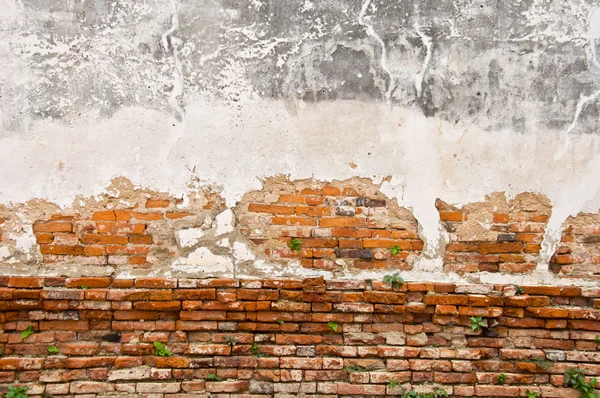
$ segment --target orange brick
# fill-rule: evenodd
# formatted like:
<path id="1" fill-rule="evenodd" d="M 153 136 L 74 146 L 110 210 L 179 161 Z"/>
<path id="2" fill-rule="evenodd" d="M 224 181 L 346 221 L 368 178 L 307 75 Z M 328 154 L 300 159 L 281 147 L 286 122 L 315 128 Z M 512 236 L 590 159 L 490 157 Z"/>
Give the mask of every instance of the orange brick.
<path id="1" fill-rule="evenodd" d="M 39 288 L 43 286 L 44 282 L 44 278 L 36 277 L 9 277 L 8 282 L 8 287 L 27 288 Z"/>
<path id="2" fill-rule="evenodd" d="M 249 204 L 248 209 L 249 212 L 262 213 L 276 214 L 287 215 L 293 215 L 295 210 L 293 206 L 273 205 L 262 204 L 258 204 L 252 203 L 254 204 Z"/>
<path id="3" fill-rule="evenodd" d="M 402 250 L 411 250 L 411 241 L 394 240 L 374 239 L 363 239 L 363 246 L 366 248 L 391 248 L 397 246 Z"/>
<path id="4" fill-rule="evenodd" d="M 84 251 L 83 246 L 76 246 L 54 245 L 41 245 L 40 248 L 42 254 L 63 255 L 82 255 Z"/>
<path id="5" fill-rule="evenodd" d="M 132 215 L 132 211 L 130 210 L 114 210 L 116 222 L 117 221 L 128 221 L 130 220 Z"/>
<path id="6" fill-rule="evenodd" d="M 526 244 L 525 247 L 525 252 L 528 253 L 539 253 L 541 250 L 541 245 L 539 244 Z"/>
<path id="7" fill-rule="evenodd" d="M 342 228 L 332 228 L 332 237 L 343 237 L 362 238 L 366 238 L 371 237 L 372 231 L 368 229 L 362 229 Z"/>
<path id="8" fill-rule="evenodd" d="M 479 248 L 478 244 L 458 243 L 451 243 L 446 246 L 446 251 L 453 252 L 477 252 Z"/>
<path id="9" fill-rule="evenodd" d="M 60 221 L 38 221 L 33 224 L 33 232 L 72 232 L 72 225 L 70 222 Z"/>
<path id="10" fill-rule="evenodd" d="M 130 258 L 129 256 L 128 263 L 131 264 L 145 264 L 146 262 L 146 256 L 131 256 Z"/>
<path id="11" fill-rule="evenodd" d="M 164 216 L 160 213 L 143 213 L 135 212 L 134 211 L 133 216 L 136 220 L 144 220 L 148 221 L 157 220 L 162 220 Z"/>
<path id="12" fill-rule="evenodd" d="M 170 206 L 170 200 L 156 199 L 148 199 L 146 202 L 146 208 L 166 208 Z"/>
<path id="13" fill-rule="evenodd" d="M 152 244 L 153 242 L 153 237 L 149 235 L 136 235 L 134 236 L 130 236 L 129 238 L 129 242 L 133 244 Z M 122 244 L 124 243 L 119 243 Z"/>
<path id="14" fill-rule="evenodd" d="M 126 236 L 117 236 L 94 234 L 84 234 L 81 239 L 81 243 L 86 244 L 127 244 L 128 240 Z"/>
<path id="15" fill-rule="evenodd" d="M 36 242 L 39 244 L 47 244 L 52 243 L 54 239 L 54 235 L 51 233 L 37 233 L 35 234 L 36 238 Z"/>
<path id="16" fill-rule="evenodd" d="M 339 247 L 342 248 L 363 248 L 363 245 L 362 240 L 342 239 L 343 240 L 339 240 Z"/>
<path id="17" fill-rule="evenodd" d="M 444 211 L 440 211 L 439 213 L 441 222 L 442 221 L 457 222 L 462 222 L 463 220 L 463 213 L 461 212 Z"/>
<path id="18" fill-rule="evenodd" d="M 182 212 L 167 212 L 166 217 L 169 219 L 178 219 L 188 217 L 194 215 L 192 213 Z"/>
<path id="19" fill-rule="evenodd" d="M 331 186 L 325 186 L 322 191 L 324 195 L 329 196 L 340 196 L 341 194 L 341 192 L 339 188 Z"/>
<path id="20" fill-rule="evenodd" d="M 317 221 L 308 218 L 296 217 L 273 217 L 271 220 L 271 224 L 276 225 L 289 225 L 310 226 L 317 226 Z"/>
<path id="21" fill-rule="evenodd" d="M 117 220 L 116 219 L 116 216 L 114 211 L 110 210 L 106 211 L 95 212 L 92 217 L 92 220 L 113 221 Z"/>
<path id="22" fill-rule="evenodd" d="M 367 225 L 366 219 L 362 218 L 354 217 L 332 217 L 330 218 L 321 218 L 319 222 L 320 227 L 326 228 L 331 227 L 363 227 Z"/>
<path id="23" fill-rule="evenodd" d="M 330 210 L 329 207 L 323 206 L 296 206 L 295 209 L 295 213 L 298 215 L 314 216 L 316 217 L 325 216 L 330 214 Z"/>
<path id="24" fill-rule="evenodd" d="M 110 255 L 146 255 L 149 251 L 149 246 L 134 246 L 128 245 L 130 246 L 116 245 L 107 245 L 106 248 L 106 253 Z"/>
<path id="25" fill-rule="evenodd" d="M 324 201 L 324 197 L 322 196 L 306 196 L 305 199 L 306 204 L 313 205 L 319 205 L 323 203 Z"/>
<path id="26" fill-rule="evenodd" d="M 301 195 L 285 194 L 279 196 L 278 202 L 283 203 L 305 204 L 305 197 Z"/>
<path id="27" fill-rule="evenodd" d="M 83 277 L 81 278 L 67 278 L 65 282 L 65 286 L 71 288 L 80 288 L 83 284 L 89 288 L 102 288 L 110 286 L 111 281 L 111 277 Z"/>
<path id="28" fill-rule="evenodd" d="M 510 221 L 510 217 L 508 214 L 500 213 L 494 213 L 493 216 L 493 222 L 496 223 L 507 223 Z"/>
<path id="29" fill-rule="evenodd" d="M 518 253 L 523 252 L 523 245 L 519 242 L 503 242 L 499 243 L 481 243 L 479 246 L 479 253 L 483 254 L 502 253 Z"/>
<path id="30" fill-rule="evenodd" d="M 83 254 L 86 256 L 102 256 L 106 254 L 105 248 L 101 246 L 85 246 L 83 250 Z"/>

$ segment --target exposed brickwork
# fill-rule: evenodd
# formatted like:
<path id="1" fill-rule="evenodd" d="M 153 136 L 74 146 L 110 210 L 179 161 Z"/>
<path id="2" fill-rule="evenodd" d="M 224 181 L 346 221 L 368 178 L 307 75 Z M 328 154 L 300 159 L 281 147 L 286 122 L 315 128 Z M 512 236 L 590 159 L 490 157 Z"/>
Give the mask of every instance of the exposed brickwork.
<path id="1" fill-rule="evenodd" d="M 2 242 L 3 238 L 3 234 L 2 227 L 1 229 L 3 223 L 7 220 L 1 219 L 0 220 L 0 242 Z"/>
<path id="2" fill-rule="evenodd" d="M 281 182 L 275 186 L 267 185 L 263 191 L 248 194 L 243 201 L 240 217 L 241 230 L 269 256 L 277 258 L 299 258 L 303 267 L 333 270 L 345 266 L 363 269 L 380 269 L 384 268 L 409 269 L 423 248 L 423 242 L 418 236 L 418 226 L 416 220 L 408 210 L 400 207 L 393 201 L 386 198 L 373 186 L 365 183 L 359 186 L 315 184 L 302 181 L 296 183 Z M 293 238 L 302 240 L 300 250 L 291 250 L 290 243 Z"/>
<path id="3" fill-rule="evenodd" d="M 135 267 L 144 267 L 153 262 L 150 258 L 167 258 L 173 256 L 176 247 L 174 233 L 176 228 L 195 226 L 199 220 L 204 221 L 202 217 L 204 211 L 215 209 L 215 201 L 205 198 L 201 208 L 192 209 L 182 206 L 182 200 L 164 196 L 147 198 L 141 195 L 133 200 L 110 198 L 99 206 L 90 206 L 78 211 L 70 209 L 62 213 L 54 214 L 47 218 L 33 223 L 33 231 L 45 263 L 69 262 L 100 265 L 105 264 L 117 266 L 128 264 Z M 218 200 L 216 196 L 207 195 L 211 199 Z"/>
<path id="4" fill-rule="evenodd" d="M 524 193 L 507 202 L 503 194 L 494 194 L 486 198 L 486 202 L 469 204 L 461 208 L 454 207 L 440 200 L 436 203 L 442 221 L 450 237 L 450 243 L 446 246 L 445 269 L 460 272 L 476 272 L 480 271 L 518 273 L 526 273 L 534 270 L 551 210 L 548 200 L 544 196 L 528 193 Z"/>
<path id="5" fill-rule="evenodd" d="M 550 267 L 552 271 L 562 275 L 600 279 L 600 213 L 596 214 L 581 213 L 576 217 L 569 217 L 566 222 L 566 226 L 562 234 L 561 241 L 555 253 L 550 262 Z"/>
<path id="6" fill-rule="evenodd" d="M 397 395 L 400 389 L 387 387 L 390 379 L 421 390 L 440 386 L 453 396 L 524 396 L 526 389 L 541 392 L 544 397 L 575 397 L 579 394 L 561 387 L 565 370 L 577 366 L 590 376 L 600 374 L 600 346 L 596 340 L 600 330 L 600 288 L 523 286 L 524 294 L 516 296 L 514 286 L 408 283 L 393 291 L 383 282 L 331 281 L 315 278 L 301 280 L 161 279 L 113 280 L 109 278 L 5 277 L 0 278 L 0 326 L 5 333 L 0 334 L 0 389 L 17 384 L 29 385 L 31 397 L 45 392 L 53 395 L 90 397 L 114 394 L 131 397 L 280 397 L 309 395 L 323 397 Z M 155 356 L 153 342 L 161 342 L 174 356 Z M 482 316 L 483 330 L 471 331 L 470 316 Z M 19 334 L 30 326 L 37 332 L 24 339 Z M 499 373 L 506 374 L 506 384 L 498 384 Z M 207 380 L 211 374 L 225 379 L 221 382 Z M 48 353 L 49 346 L 56 347 L 60 353 Z"/>

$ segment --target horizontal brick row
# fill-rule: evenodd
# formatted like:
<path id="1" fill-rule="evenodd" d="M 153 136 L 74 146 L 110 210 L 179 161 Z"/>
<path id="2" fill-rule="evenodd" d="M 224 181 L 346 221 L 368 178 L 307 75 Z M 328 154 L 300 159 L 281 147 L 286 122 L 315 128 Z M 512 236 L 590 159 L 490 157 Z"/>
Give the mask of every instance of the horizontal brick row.
<path id="1" fill-rule="evenodd" d="M 28 385 L 30 396 L 93 396 L 116 395 L 149 397 L 281 397 L 306 395 L 326 397 L 400 395 L 402 388 L 426 391 L 441 387 L 452 396 L 525 396 L 526 390 L 557 397 L 579 396 L 562 386 L 566 370 L 579 367 L 589 377 L 600 374 L 600 288 L 565 286 L 457 285 L 447 283 L 409 282 L 395 288 L 381 281 L 339 281 L 320 278 L 243 280 L 237 279 L 182 279 L 140 278 L 136 279 L 37 277 L 0 277 L 0 350 L 0 392 L 12 385 Z M 157 355 L 156 343 L 169 352 L 164 356 Z M 473 319 L 479 320 L 481 327 L 473 329 Z M 506 378 L 503 384 L 498 381 L 501 373 Z"/>

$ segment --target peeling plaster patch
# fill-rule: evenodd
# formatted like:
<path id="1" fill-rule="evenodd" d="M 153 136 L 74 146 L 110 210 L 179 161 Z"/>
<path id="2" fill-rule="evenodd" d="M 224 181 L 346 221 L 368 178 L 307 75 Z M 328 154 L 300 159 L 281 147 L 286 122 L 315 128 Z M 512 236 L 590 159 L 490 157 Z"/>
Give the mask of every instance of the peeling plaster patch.
<path id="1" fill-rule="evenodd" d="M 215 220 L 216 228 L 216 234 L 217 236 L 232 232 L 234 229 L 235 222 L 235 218 L 234 214 L 231 209 L 227 209 L 222 212 L 216 216 Z"/>
<path id="2" fill-rule="evenodd" d="M 183 248 L 195 246 L 198 243 L 199 239 L 203 237 L 205 232 L 202 228 L 189 228 L 181 230 L 175 232 L 177 241 L 179 246 Z"/>
<path id="3" fill-rule="evenodd" d="M 215 273 L 229 273 L 233 272 L 233 264 L 230 258 L 224 256 L 216 255 L 207 248 L 205 247 L 200 247 L 183 259 L 177 260 L 173 263 L 173 267 L 175 270 L 191 272 L 202 272 L 210 274 Z"/>
<path id="4" fill-rule="evenodd" d="M 8 248 L 4 246 L 0 247 L 0 260 L 2 260 L 11 257 L 11 254 Z"/>
<path id="5" fill-rule="evenodd" d="M 233 249 L 234 257 L 236 258 L 237 262 L 250 261 L 255 260 L 255 256 L 247 246 L 245 243 L 235 241 L 233 245 Z"/>

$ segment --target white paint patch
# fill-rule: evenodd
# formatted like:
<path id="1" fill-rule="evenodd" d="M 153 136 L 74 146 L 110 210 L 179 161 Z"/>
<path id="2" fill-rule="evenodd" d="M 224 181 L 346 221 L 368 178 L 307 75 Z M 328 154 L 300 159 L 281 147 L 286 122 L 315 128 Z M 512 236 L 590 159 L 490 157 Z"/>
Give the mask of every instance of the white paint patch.
<path id="1" fill-rule="evenodd" d="M 245 243 L 240 242 L 236 241 L 233 245 L 233 254 L 235 258 L 237 263 L 245 261 L 250 261 L 255 260 L 255 256 Z"/>
<path id="2" fill-rule="evenodd" d="M 176 240 L 179 246 L 183 248 L 195 246 L 198 242 L 204 235 L 205 231 L 200 228 L 190 228 L 176 231 L 175 234 Z"/>
<path id="3" fill-rule="evenodd" d="M 3 260 L 8 258 L 11 257 L 11 254 L 8 248 L 4 246 L 3 246 L 1 247 L 0 248 L 0 260 Z"/>
<path id="4" fill-rule="evenodd" d="M 235 218 L 234 214 L 231 209 L 227 209 L 222 212 L 216 216 L 215 220 L 216 230 L 216 234 L 217 236 L 232 232 L 234 229 L 235 222 Z"/>
<path id="5" fill-rule="evenodd" d="M 230 258 L 213 254 L 207 247 L 200 247 L 193 252 L 185 259 L 177 259 L 172 265 L 175 270 L 187 272 L 221 273 L 233 273 L 233 264 Z"/>

